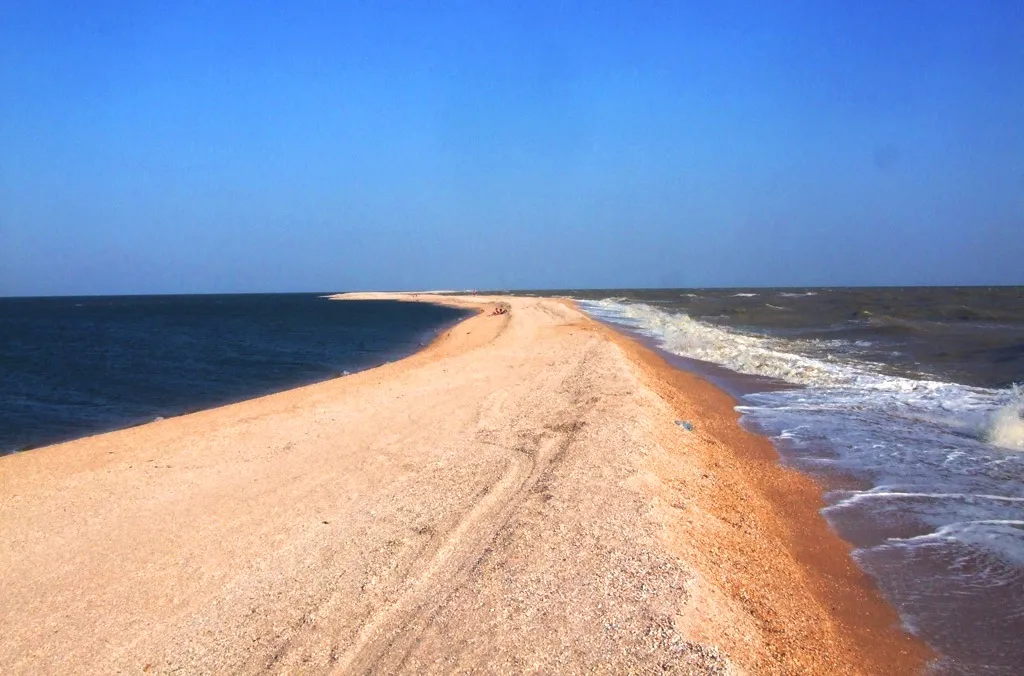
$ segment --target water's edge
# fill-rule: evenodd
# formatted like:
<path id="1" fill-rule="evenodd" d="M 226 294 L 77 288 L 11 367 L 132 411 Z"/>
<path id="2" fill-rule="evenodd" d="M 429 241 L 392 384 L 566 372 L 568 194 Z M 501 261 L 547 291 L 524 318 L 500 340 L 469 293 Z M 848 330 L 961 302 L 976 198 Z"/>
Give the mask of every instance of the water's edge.
<path id="1" fill-rule="evenodd" d="M 406 345 L 379 352 L 372 361 L 322 370 L 320 375 L 312 377 L 299 377 L 289 382 L 272 384 L 253 382 L 246 392 L 231 395 L 182 405 L 154 406 L 143 415 L 128 416 L 100 425 L 94 424 L 84 427 L 78 432 L 45 436 L 42 441 L 0 447 L 0 456 L 37 450 L 59 445 L 80 439 L 107 434 L 164 420 L 215 409 L 322 383 L 406 359 L 427 349 L 450 329 L 475 315 L 475 311 L 441 303 L 427 303 L 395 300 L 386 302 L 401 305 L 416 305 L 429 304 L 449 311 L 456 311 L 460 315 L 416 334 L 415 345 Z M 337 302 L 318 295 L 325 302 Z"/>
<path id="2" fill-rule="evenodd" d="M 1002 590 L 1020 575 L 1018 570 L 996 570 L 992 579 L 981 579 L 970 592 L 974 598 L 951 609 L 944 599 L 948 592 L 963 594 L 964 580 L 942 575 L 945 568 L 993 566 L 992 561 L 974 551 L 949 549 L 951 540 L 942 542 L 943 550 L 926 555 L 911 556 L 901 543 L 923 536 L 919 527 L 901 521 L 901 502 L 891 509 L 872 512 L 847 508 L 861 496 L 877 495 L 895 500 L 913 499 L 915 494 L 886 493 L 886 486 L 875 486 L 858 475 L 842 471 L 840 463 L 816 465 L 814 459 L 825 453 L 802 455 L 795 439 L 790 442 L 774 420 L 758 420 L 757 394 L 798 395 L 805 387 L 772 378 L 739 373 L 717 364 L 683 356 L 667 350 L 659 340 L 628 325 L 586 310 L 586 304 L 576 304 L 587 316 L 657 352 L 668 364 L 704 379 L 735 398 L 742 427 L 769 440 L 776 451 L 779 463 L 811 477 L 821 488 L 826 507 L 820 513 L 830 528 L 853 548 L 852 558 L 874 583 L 881 594 L 900 615 L 905 629 L 928 644 L 940 656 L 928 671 L 945 675 L 1014 673 L 1013 668 L 950 659 L 949 655 L 977 655 L 977 645 L 956 645 L 958 635 L 966 642 L 990 640 L 993 646 L 1013 646 L 1017 620 L 1014 616 L 1017 599 Z M 1007 616 L 1006 621 L 995 621 L 991 614 L 998 609 Z M 944 532 L 941 527 L 936 534 L 940 541 Z M 992 589 L 976 589 L 988 584 Z"/>

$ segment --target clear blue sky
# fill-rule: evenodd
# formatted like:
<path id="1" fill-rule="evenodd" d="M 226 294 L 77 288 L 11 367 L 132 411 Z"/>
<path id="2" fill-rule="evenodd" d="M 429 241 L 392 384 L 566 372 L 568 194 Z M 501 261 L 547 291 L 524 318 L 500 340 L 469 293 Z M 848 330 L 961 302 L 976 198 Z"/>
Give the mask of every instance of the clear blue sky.
<path id="1" fill-rule="evenodd" d="M 7 2 L 0 4 L 0 295 L 437 288 L 1024 283 L 1024 2 L 1011 1 L 559 2 Z"/>

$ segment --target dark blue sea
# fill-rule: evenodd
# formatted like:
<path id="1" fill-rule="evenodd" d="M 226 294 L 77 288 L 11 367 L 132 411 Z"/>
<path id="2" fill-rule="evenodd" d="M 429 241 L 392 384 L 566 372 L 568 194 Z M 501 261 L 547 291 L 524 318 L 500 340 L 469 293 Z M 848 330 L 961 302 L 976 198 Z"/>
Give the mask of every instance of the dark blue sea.
<path id="1" fill-rule="evenodd" d="M 312 294 L 0 298 L 0 454 L 23 450 L 247 399 L 370 368 L 414 353 L 441 331 L 468 314 L 462 310 L 426 304 L 389 301 L 334 301 Z"/>

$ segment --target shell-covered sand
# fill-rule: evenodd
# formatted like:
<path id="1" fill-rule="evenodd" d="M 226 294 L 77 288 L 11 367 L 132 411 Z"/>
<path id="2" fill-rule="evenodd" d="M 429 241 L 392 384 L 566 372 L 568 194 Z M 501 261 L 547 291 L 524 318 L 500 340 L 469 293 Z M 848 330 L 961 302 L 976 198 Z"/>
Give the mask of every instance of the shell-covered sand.
<path id="1" fill-rule="evenodd" d="M 647 349 L 588 319 L 567 303 L 553 299 L 385 294 L 381 297 L 449 303 L 485 309 L 409 359 L 350 376 L 242 403 L 0 458 L 0 674 L 467 673 L 892 674 L 919 672 L 930 654 L 900 629 L 897 618 L 850 561 L 847 548 L 819 518 L 820 492 L 811 480 L 779 467 L 768 441 L 740 429 L 729 397 L 692 375 L 673 370 Z M 501 302 L 509 314 L 485 314 Z"/>

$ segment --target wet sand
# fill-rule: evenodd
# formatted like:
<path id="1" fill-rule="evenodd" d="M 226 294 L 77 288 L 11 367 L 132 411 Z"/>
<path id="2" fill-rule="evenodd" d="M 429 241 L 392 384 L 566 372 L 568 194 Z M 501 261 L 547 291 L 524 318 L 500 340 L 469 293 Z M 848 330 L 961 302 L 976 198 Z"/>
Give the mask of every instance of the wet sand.
<path id="1" fill-rule="evenodd" d="M 820 490 L 811 480 L 779 466 L 769 442 L 740 428 L 731 398 L 704 381 L 671 367 L 656 354 L 554 299 L 382 295 L 484 308 L 507 302 L 510 314 L 473 316 L 409 359 L 333 381 L 0 459 L 0 673 L 618 673 L 883 674 L 920 672 L 930 653 L 898 628 L 897 617 L 849 560 L 847 547 L 819 518 Z"/>

